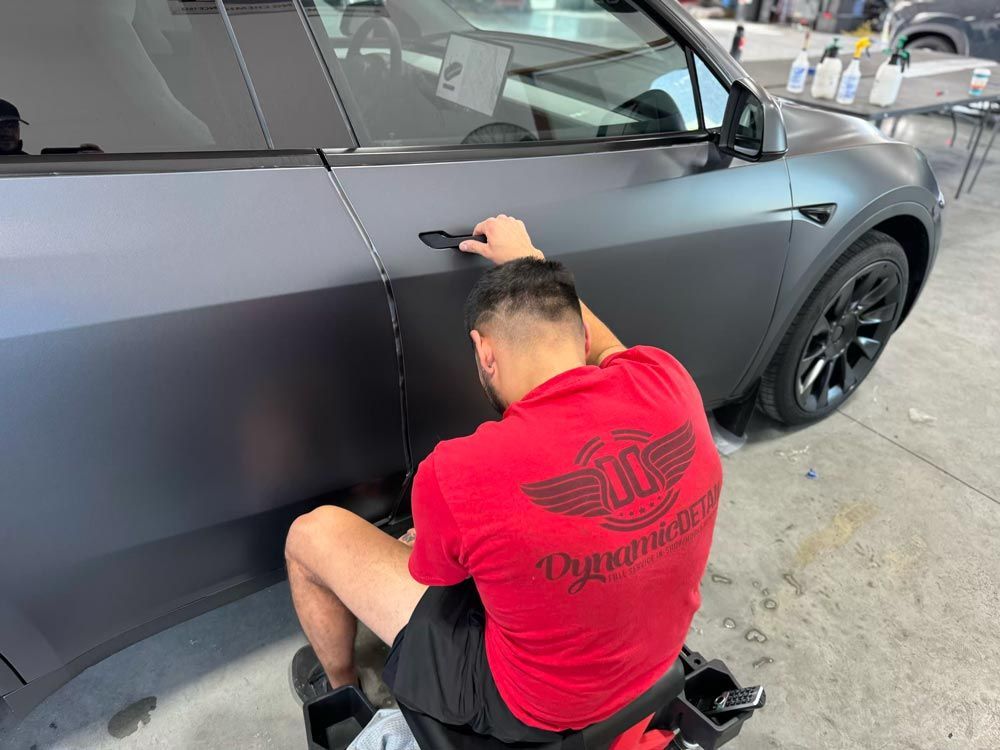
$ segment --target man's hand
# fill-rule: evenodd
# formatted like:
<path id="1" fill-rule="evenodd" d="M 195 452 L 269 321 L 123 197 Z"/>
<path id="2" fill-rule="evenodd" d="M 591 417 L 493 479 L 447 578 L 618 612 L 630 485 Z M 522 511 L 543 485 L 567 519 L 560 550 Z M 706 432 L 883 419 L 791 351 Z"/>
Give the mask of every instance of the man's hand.
<path id="1" fill-rule="evenodd" d="M 541 251 L 534 247 L 523 222 L 514 218 L 501 214 L 480 222 L 473 230 L 473 235 L 485 235 L 487 242 L 468 240 L 461 243 L 460 250 L 464 252 L 478 254 L 498 265 L 524 257 L 532 257 L 543 260 L 544 256 Z"/>

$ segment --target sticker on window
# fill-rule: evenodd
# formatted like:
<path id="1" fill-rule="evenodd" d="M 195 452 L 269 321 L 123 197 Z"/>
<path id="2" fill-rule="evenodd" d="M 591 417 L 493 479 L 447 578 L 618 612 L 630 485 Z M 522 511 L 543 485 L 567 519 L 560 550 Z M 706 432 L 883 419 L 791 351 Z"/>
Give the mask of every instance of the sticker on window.
<path id="1" fill-rule="evenodd" d="M 512 51 L 510 47 L 481 41 L 452 33 L 449 38 L 444 58 L 441 65 L 436 96 L 489 116 L 493 114 L 502 92 Z"/>

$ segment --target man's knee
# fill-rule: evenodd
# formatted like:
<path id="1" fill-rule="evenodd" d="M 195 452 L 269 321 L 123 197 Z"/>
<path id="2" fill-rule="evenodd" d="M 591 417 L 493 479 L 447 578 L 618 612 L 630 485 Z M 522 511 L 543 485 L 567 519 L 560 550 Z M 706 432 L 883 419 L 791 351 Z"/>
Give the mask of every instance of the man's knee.
<path id="1" fill-rule="evenodd" d="M 286 537 L 285 556 L 289 563 L 303 564 L 313 550 L 320 548 L 327 548 L 332 544 L 336 544 L 336 538 L 353 522 L 359 517 L 349 511 L 336 506 L 321 506 L 308 513 L 299 516 L 292 524 Z"/>

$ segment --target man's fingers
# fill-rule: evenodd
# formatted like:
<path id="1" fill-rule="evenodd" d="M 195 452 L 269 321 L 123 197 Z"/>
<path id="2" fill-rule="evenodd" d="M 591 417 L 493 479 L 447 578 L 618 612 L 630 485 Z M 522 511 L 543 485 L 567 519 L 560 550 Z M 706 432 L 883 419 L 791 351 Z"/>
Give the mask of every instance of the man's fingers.
<path id="1" fill-rule="evenodd" d="M 477 254 L 486 257 L 490 249 L 488 244 L 475 240 L 466 240 L 459 244 L 459 249 L 464 252 Z M 476 234 L 481 234 L 477 230 Z"/>
<path id="2" fill-rule="evenodd" d="M 475 235 L 486 235 L 488 231 L 492 226 L 492 222 L 496 221 L 494 217 L 490 217 L 479 222 L 474 228 L 472 234 Z"/>

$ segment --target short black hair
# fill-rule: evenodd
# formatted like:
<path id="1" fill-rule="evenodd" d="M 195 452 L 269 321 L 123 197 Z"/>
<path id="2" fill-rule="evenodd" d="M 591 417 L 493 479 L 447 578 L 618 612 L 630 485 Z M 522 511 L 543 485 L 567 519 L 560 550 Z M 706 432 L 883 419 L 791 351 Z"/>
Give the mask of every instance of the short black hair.
<path id="1" fill-rule="evenodd" d="M 465 323 L 467 332 L 489 326 L 493 323 L 522 316 L 529 316 L 545 322 L 576 322 L 583 333 L 581 308 L 572 274 L 559 262 L 534 258 L 520 258 L 488 270 L 475 284 L 467 297 L 464 310 Z"/>

